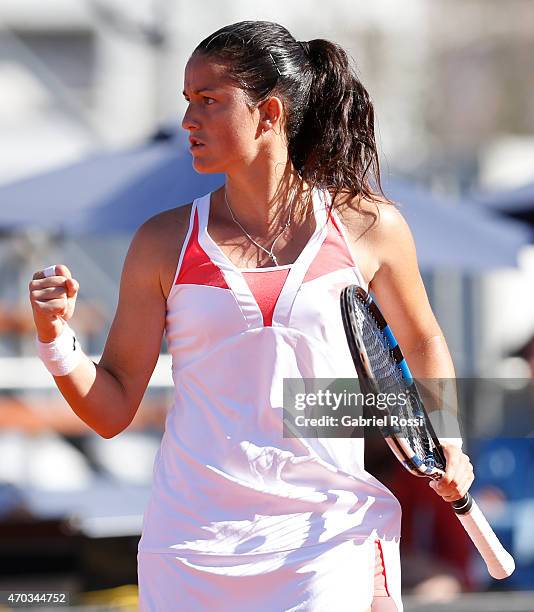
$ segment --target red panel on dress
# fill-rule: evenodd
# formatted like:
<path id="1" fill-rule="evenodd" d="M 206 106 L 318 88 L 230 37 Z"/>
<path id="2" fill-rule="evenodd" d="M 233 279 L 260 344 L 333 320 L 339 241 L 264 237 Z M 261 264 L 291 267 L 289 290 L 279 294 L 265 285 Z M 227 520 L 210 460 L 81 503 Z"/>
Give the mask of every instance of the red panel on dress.
<path id="1" fill-rule="evenodd" d="M 243 271 L 244 277 L 262 313 L 264 326 L 272 326 L 272 321 L 274 309 L 289 272 L 289 268 L 264 271 L 263 272 L 249 271 Z"/>
<path id="2" fill-rule="evenodd" d="M 333 216 L 329 216 L 327 235 L 316 256 L 308 269 L 303 282 L 307 282 L 319 277 L 342 269 L 355 267 L 352 257 L 342 233 Z"/>
<path id="3" fill-rule="evenodd" d="M 198 242 L 198 211 L 195 210 L 193 229 L 182 260 L 182 265 L 175 284 L 189 284 L 210 286 L 229 289 L 225 279 L 220 269 L 214 264 Z"/>

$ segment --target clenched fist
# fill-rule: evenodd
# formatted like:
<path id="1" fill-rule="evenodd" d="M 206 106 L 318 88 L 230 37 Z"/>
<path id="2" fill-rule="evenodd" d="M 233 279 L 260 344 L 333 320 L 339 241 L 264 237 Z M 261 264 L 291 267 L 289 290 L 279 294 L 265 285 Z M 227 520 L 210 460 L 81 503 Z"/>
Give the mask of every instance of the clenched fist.
<path id="1" fill-rule="evenodd" d="M 40 341 L 46 343 L 51 342 L 61 334 L 64 322 L 72 318 L 74 312 L 76 299 L 80 284 L 73 278 L 69 269 L 64 265 L 55 265 L 55 275 L 45 277 L 45 270 L 36 271 L 29 285 L 30 298 L 37 334 Z"/>

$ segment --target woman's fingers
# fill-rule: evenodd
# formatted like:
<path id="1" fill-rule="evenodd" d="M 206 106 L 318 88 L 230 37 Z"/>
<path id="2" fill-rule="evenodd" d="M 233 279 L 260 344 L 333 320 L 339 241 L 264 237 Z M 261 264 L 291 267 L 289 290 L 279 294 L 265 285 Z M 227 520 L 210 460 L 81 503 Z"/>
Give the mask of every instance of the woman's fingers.
<path id="1" fill-rule="evenodd" d="M 430 486 L 445 500 L 449 502 L 455 501 L 463 497 L 469 489 L 474 479 L 473 467 L 468 456 L 463 453 L 460 448 L 453 445 L 443 445 L 443 449 L 446 457 L 447 465 L 444 476 L 438 481 L 431 481 Z"/>
<path id="2" fill-rule="evenodd" d="M 33 276 L 33 280 L 39 280 L 47 278 L 53 278 L 57 276 L 67 278 L 72 278 L 72 275 L 68 267 L 62 264 L 52 266 L 36 271 Z"/>
<path id="3" fill-rule="evenodd" d="M 33 290 L 33 299 L 40 301 L 46 301 L 68 296 L 67 288 L 63 285 L 59 286 L 45 287 L 44 288 L 38 289 Z"/>
<path id="4" fill-rule="evenodd" d="M 68 306 L 66 297 L 63 298 L 47 300 L 45 301 L 36 301 L 36 304 L 39 308 L 42 314 L 47 314 L 54 317 L 63 317 L 67 312 Z"/>
<path id="5" fill-rule="evenodd" d="M 72 275 L 68 267 L 62 264 L 58 265 L 56 265 L 56 275 L 61 276 L 65 278 L 72 278 Z"/>
<path id="6" fill-rule="evenodd" d="M 71 278 L 67 278 L 66 282 L 67 296 L 70 298 L 75 298 L 79 289 L 79 284 L 76 280 Z"/>

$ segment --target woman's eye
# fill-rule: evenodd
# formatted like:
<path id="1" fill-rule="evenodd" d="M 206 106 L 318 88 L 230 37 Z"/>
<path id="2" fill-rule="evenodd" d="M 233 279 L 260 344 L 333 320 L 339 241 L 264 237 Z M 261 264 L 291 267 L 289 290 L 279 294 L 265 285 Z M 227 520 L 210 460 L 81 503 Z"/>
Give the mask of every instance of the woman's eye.
<path id="1" fill-rule="evenodd" d="M 205 104 L 210 105 L 216 101 L 212 98 L 204 96 L 206 97 L 202 98 L 204 99 Z"/>

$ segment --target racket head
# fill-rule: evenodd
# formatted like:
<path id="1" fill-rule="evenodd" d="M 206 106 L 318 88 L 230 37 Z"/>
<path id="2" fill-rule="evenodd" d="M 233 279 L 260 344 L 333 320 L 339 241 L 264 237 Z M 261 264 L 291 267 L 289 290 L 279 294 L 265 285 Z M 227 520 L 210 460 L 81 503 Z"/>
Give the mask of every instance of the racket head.
<path id="1" fill-rule="evenodd" d="M 340 300 L 342 318 L 348 345 L 359 380 L 360 389 L 365 395 L 374 394 L 394 393 L 399 398 L 406 397 L 406 404 L 393 407 L 388 404 L 379 409 L 371 402 L 370 409 L 380 420 L 378 427 L 386 442 L 397 458 L 409 471 L 416 475 L 439 479 L 445 471 L 446 463 L 441 447 L 426 413 L 418 391 L 397 341 L 378 307 L 369 294 L 362 287 L 351 285 L 342 290 Z M 402 424 L 406 420 L 410 425 Z M 397 417 L 397 424 L 392 418 Z"/>

